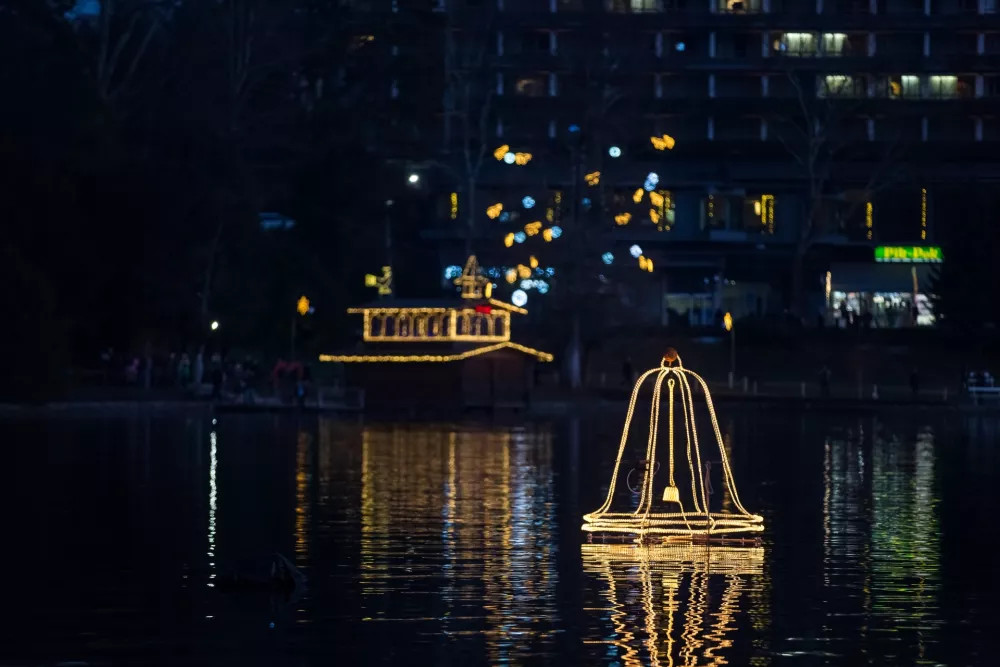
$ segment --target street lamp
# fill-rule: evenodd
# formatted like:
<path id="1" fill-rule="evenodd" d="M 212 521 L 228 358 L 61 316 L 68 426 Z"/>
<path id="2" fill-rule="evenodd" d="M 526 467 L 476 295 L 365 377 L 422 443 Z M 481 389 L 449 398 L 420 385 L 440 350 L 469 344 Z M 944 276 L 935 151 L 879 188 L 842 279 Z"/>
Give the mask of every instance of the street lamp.
<path id="1" fill-rule="evenodd" d="M 733 324 L 733 319 L 730 312 L 726 312 L 723 319 L 724 326 L 726 330 L 730 335 L 730 363 L 729 384 L 729 388 L 732 389 L 734 385 L 735 371 L 735 330 Z"/>

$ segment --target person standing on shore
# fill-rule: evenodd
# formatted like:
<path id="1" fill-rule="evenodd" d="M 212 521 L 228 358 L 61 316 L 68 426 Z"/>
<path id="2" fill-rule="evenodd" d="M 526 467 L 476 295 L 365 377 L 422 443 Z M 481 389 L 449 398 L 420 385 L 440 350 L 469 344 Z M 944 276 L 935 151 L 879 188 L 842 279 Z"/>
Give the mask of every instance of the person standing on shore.
<path id="1" fill-rule="evenodd" d="M 820 382 L 821 396 L 824 398 L 830 398 L 830 384 L 832 373 L 828 366 L 824 365 L 820 373 Z"/>
<path id="2" fill-rule="evenodd" d="M 204 361 L 204 348 L 200 347 L 196 355 L 193 370 L 193 382 L 197 391 L 201 387 L 204 377 L 205 366 Z"/>
<path id="3" fill-rule="evenodd" d="M 177 375 L 179 386 L 182 388 L 186 388 L 189 384 L 191 380 L 191 366 L 190 359 L 185 351 L 181 356 L 178 366 Z"/>

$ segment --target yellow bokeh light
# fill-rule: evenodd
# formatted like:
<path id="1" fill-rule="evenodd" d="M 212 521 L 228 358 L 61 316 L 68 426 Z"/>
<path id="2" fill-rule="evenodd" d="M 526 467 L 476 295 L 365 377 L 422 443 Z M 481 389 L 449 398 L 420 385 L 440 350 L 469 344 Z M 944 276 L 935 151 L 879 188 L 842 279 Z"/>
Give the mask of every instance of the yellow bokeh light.
<path id="1" fill-rule="evenodd" d="M 665 134 L 660 137 L 650 137 L 650 140 L 653 146 L 656 150 L 669 150 L 674 148 L 675 144 L 674 138 L 669 135 Z"/>
<path id="2" fill-rule="evenodd" d="M 641 187 L 634 192 L 634 193 L 632 198 L 633 202 L 637 204 L 641 202 L 645 191 Z"/>
<path id="3" fill-rule="evenodd" d="M 621 226 L 626 225 L 630 222 L 631 218 L 631 213 L 627 212 L 622 213 L 618 214 L 614 218 L 617 225 Z"/>
<path id="4" fill-rule="evenodd" d="M 450 196 L 450 205 L 451 203 L 450 217 L 452 220 L 457 219 L 458 213 L 458 192 L 452 192 Z"/>
<path id="5" fill-rule="evenodd" d="M 297 302 L 296 308 L 298 313 L 303 316 L 309 313 L 310 307 L 311 307 L 309 299 L 304 295 L 299 298 Z"/>
<path id="6" fill-rule="evenodd" d="M 522 279 L 528 279 L 531 275 L 531 270 L 529 267 L 522 264 L 518 264 L 517 270 L 518 276 Z"/>
<path id="7" fill-rule="evenodd" d="M 537 268 L 539 263 L 536 257 L 534 256 L 530 256 L 529 260 L 529 264 L 532 269 Z"/>
<path id="8" fill-rule="evenodd" d="M 512 233 L 508 233 L 504 239 L 504 243 L 507 248 L 512 247 L 515 241 L 515 235 Z"/>
<path id="9" fill-rule="evenodd" d="M 539 220 L 526 224 L 524 228 L 525 233 L 529 236 L 534 236 L 538 234 L 541 230 L 542 224 Z"/>
<path id="10" fill-rule="evenodd" d="M 591 186 L 595 186 L 599 184 L 600 180 L 601 172 L 599 171 L 595 171 L 585 175 L 585 180 L 587 184 Z"/>
<path id="11" fill-rule="evenodd" d="M 499 161 L 503 160 L 505 155 L 510 151 L 510 146 L 505 144 L 494 150 L 493 154 L 495 158 Z"/>
<path id="12" fill-rule="evenodd" d="M 650 219 L 654 224 L 658 224 L 660 220 L 660 214 L 654 208 L 649 210 Z"/>
<path id="13" fill-rule="evenodd" d="M 649 192 L 650 202 L 653 206 L 658 208 L 662 208 L 664 204 L 664 199 L 663 195 L 655 191 Z"/>
<path id="14" fill-rule="evenodd" d="M 491 219 L 497 219 L 503 210 L 503 207 L 502 203 L 495 203 L 487 208 L 486 210 L 487 216 Z"/>
<path id="15" fill-rule="evenodd" d="M 545 217 L 548 222 L 553 222 L 554 218 L 554 209 L 550 207 L 551 208 L 547 208 Z"/>
<path id="16" fill-rule="evenodd" d="M 723 319 L 726 331 L 732 331 L 733 325 L 733 319 L 731 313 L 726 312 Z"/>
<path id="17" fill-rule="evenodd" d="M 518 274 L 516 269 L 511 268 L 506 271 L 505 276 L 506 281 L 510 284 L 512 284 L 518 279 Z"/>
<path id="18" fill-rule="evenodd" d="M 533 157 L 532 153 L 523 153 L 519 152 L 515 154 L 515 164 L 520 165 L 525 165 L 530 162 Z"/>
<path id="19" fill-rule="evenodd" d="M 553 239 L 552 230 L 547 228 L 547 229 L 543 230 L 542 235 L 544 241 L 549 242 Z"/>
<path id="20" fill-rule="evenodd" d="M 365 274 L 365 287 L 375 287 L 377 283 L 377 277 L 373 274 Z"/>

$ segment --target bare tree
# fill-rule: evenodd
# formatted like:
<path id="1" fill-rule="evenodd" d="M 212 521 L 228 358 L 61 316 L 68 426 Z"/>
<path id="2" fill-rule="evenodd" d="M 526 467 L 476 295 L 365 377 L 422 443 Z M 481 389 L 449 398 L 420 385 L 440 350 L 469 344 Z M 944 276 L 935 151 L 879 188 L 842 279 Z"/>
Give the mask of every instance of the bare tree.
<path id="1" fill-rule="evenodd" d="M 99 4 L 99 13 L 96 18 L 96 47 L 94 51 L 94 75 L 98 98 L 113 107 L 123 95 L 133 90 L 136 80 L 136 75 L 154 38 L 169 18 L 177 4 L 176 0 L 102 0 Z"/>
<path id="2" fill-rule="evenodd" d="M 483 164 L 490 153 L 490 124 L 493 119 L 493 103 L 497 88 L 496 75 L 488 66 L 489 45 L 496 42 L 492 31 L 493 9 L 484 9 L 479 13 L 464 13 L 460 22 L 455 2 L 447 2 L 446 13 L 444 63 L 445 86 L 444 95 L 443 157 L 445 169 L 457 179 L 459 192 L 463 193 L 466 230 L 465 252 L 471 254 L 479 213 L 476 202 L 476 193 Z"/>
<path id="3" fill-rule="evenodd" d="M 319 8 L 276 0 L 228 0 L 214 5 L 186 7 L 184 30 L 176 39 L 187 39 L 189 45 L 182 62 L 174 65 L 176 83 L 183 96 L 196 101 L 189 112 L 206 149 L 206 161 L 216 166 L 203 172 L 189 196 L 179 203 L 182 218 L 203 210 L 209 214 L 211 233 L 205 238 L 198 291 L 199 311 L 203 326 L 208 320 L 221 257 L 236 229 L 257 229 L 257 215 L 262 206 L 279 196 L 287 175 L 328 148 L 312 133 L 304 131 L 305 119 L 321 105 L 346 104 L 356 99 L 335 73 L 351 49 L 342 10 L 333 6 Z"/>
<path id="4" fill-rule="evenodd" d="M 804 266 L 806 257 L 815 244 L 836 230 L 841 219 L 851 219 L 857 209 L 878 192 L 897 181 L 901 173 L 898 158 L 898 132 L 880 143 L 880 157 L 863 172 L 864 182 L 852 188 L 845 187 L 846 175 L 837 169 L 849 161 L 859 162 L 872 148 L 868 137 L 862 138 L 857 131 L 865 110 L 863 81 L 849 76 L 815 90 L 809 85 L 811 77 L 804 79 L 789 71 L 787 78 L 795 95 L 790 114 L 776 117 L 771 125 L 772 130 L 801 171 L 806 201 L 805 214 L 797 230 L 792 267 L 791 311 L 801 316 L 804 305 Z M 846 195 L 848 190 L 860 190 L 864 196 L 851 198 Z M 834 204 L 844 204 L 848 207 L 834 215 Z"/>

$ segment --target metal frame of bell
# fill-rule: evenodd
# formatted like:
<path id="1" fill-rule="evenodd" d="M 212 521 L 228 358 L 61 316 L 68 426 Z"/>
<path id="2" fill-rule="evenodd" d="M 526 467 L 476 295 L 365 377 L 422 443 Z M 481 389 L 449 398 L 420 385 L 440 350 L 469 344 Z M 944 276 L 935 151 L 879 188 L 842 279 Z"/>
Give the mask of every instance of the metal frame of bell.
<path id="1" fill-rule="evenodd" d="M 598 510 L 585 515 L 582 529 L 594 535 L 633 541 L 646 544 L 679 540 L 738 544 L 757 540 L 735 539 L 719 539 L 725 535 L 763 532 L 763 518 L 746 510 L 740 501 L 722 439 L 710 392 L 704 380 L 698 374 L 684 368 L 678 354 L 671 348 L 663 358 L 659 367 L 648 370 L 639 377 L 632 392 L 620 446 L 606 500 Z M 639 391 L 645 380 L 655 375 L 650 418 L 650 429 L 645 464 L 652 474 L 645 474 L 638 506 L 634 512 L 610 512 Z M 723 480 L 737 513 L 710 512 L 705 475 L 695 475 L 695 469 L 702 471 L 701 451 L 695 421 L 693 397 L 688 377 L 694 379 L 702 389 L 711 419 L 713 432 L 722 462 Z M 656 472 L 661 390 L 665 380 L 668 388 L 668 432 L 669 482 L 663 493 L 663 501 L 678 504 L 680 512 L 652 512 L 653 490 Z M 685 510 L 674 478 L 674 391 L 679 391 L 684 424 L 688 468 L 691 479 L 691 511 Z"/>

